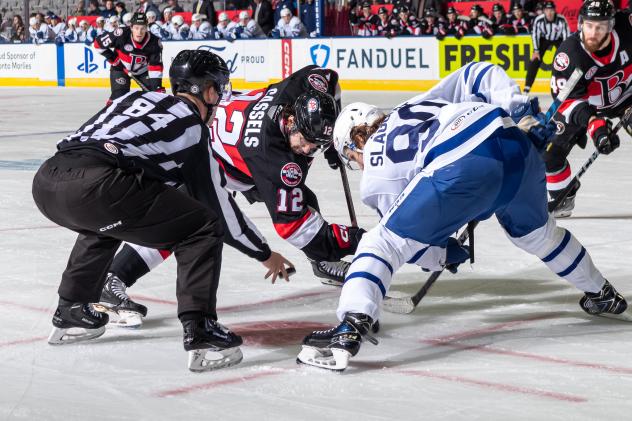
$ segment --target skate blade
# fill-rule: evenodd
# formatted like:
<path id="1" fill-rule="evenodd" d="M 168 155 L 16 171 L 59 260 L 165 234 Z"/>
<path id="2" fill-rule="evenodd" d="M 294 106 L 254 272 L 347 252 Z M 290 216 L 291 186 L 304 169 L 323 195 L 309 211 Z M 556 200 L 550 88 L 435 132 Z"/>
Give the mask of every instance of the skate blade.
<path id="1" fill-rule="evenodd" d="M 350 356 L 349 352 L 340 349 L 326 350 L 307 346 L 303 346 L 296 360 L 297 363 L 337 372 L 343 372 L 347 367 Z"/>
<path id="2" fill-rule="evenodd" d="M 628 322 L 632 322 L 632 307 L 628 306 L 628 308 L 623 312 L 619 314 L 607 313 L 603 313 L 597 314 L 597 316 L 615 320 L 623 321 Z"/>
<path id="3" fill-rule="evenodd" d="M 384 310 L 392 313 L 401 314 L 407 314 L 411 313 L 415 310 L 415 306 L 413 302 L 411 297 L 391 297 L 387 296 L 383 301 L 382 305 Z"/>
<path id="4" fill-rule="evenodd" d="M 243 355 L 239 347 L 234 347 L 220 350 L 206 349 L 192 350 L 188 352 L 188 367 L 191 372 L 205 372 L 230 367 L 236 365 L 242 361 Z M 211 356 L 220 358 L 206 358 Z"/>
<path id="5" fill-rule="evenodd" d="M 85 341 L 97 338 L 103 335 L 105 331 L 105 326 L 94 329 L 74 328 L 60 328 L 54 327 L 48 339 L 48 343 L 51 345 L 62 345 Z"/>
<path id="6" fill-rule="evenodd" d="M 335 280 L 327 278 L 321 278 L 320 280 L 321 284 L 330 286 L 341 287 L 343 286 L 343 282 L 339 281 L 340 280 Z"/>
<path id="7" fill-rule="evenodd" d="M 143 317 L 141 313 L 125 310 L 117 310 L 101 303 L 93 304 L 94 309 L 100 312 L 108 314 L 110 316 L 109 325 L 117 328 L 138 329 L 143 325 Z"/>
<path id="8" fill-rule="evenodd" d="M 554 218 L 559 219 L 567 218 L 571 216 L 572 215 L 572 211 L 555 211 L 553 214 Z"/>

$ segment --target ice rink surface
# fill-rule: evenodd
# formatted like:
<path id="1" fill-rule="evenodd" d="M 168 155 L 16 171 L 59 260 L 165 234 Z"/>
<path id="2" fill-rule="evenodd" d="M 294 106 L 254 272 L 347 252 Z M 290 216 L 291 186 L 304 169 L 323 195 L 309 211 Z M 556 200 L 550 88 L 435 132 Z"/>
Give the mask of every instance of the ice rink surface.
<path id="1" fill-rule="evenodd" d="M 244 337 L 244 362 L 233 368 L 195 375 L 186 369 L 187 356 L 182 347 L 182 329 L 175 312 L 175 261 L 168 261 L 127 291 L 150 309 L 142 330 L 129 331 L 113 328 L 91 343 L 54 347 L 47 344 L 59 280 L 76 235 L 47 221 L 37 210 L 31 196 L 31 180 L 39 164 L 54 153 L 56 141 L 77 128 L 103 106 L 109 92 L 101 89 L 43 88 L 3 88 L 0 97 L 0 419 L 56 420 L 81 419 L 144 420 L 464 420 L 632 420 L 632 326 L 628 323 L 587 316 L 577 305 L 581 292 L 553 274 L 537 259 L 512 246 L 493 218 L 477 227 L 475 266 L 462 265 L 459 275 L 443 275 L 413 314 L 405 315 L 383 313 L 379 347 L 366 342 L 345 373 L 336 374 L 294 364 L 304 334 L 334 324 L 339 289 L 319 284 L 303 254 L 276 236 L 264 206 L 240 202 L 273 246 L 296 265 L 298 272 L 289 283 L 265 281 L 263 266 L 225 247 L 218 302 L 220 320 Z M 600 157 L 585 175 L 573 218 L 559 221 L 582 241 L 603 273 L 623 295 L 632 298 L 632 144 L 625 134 L 621 148 L 610 156 Z M 310 172 L 307 183 L 318 195 L 323 216 L 331 222 L 349 223 L 339 174 L 319 158 Z M 392 294 L 412 294 L 428 276 L 412 266 L 403 268 L 394 279 Z M 345 94 L 344 103 L 362 99 L 388 109 L 413 94 L 361 92 Z M 378 221 L 357 197 L 360 173 L 349 173 L 360 225 L 368 229 Z M 593 148 L 571 154 L 572 165 L 578 169 Z"/>

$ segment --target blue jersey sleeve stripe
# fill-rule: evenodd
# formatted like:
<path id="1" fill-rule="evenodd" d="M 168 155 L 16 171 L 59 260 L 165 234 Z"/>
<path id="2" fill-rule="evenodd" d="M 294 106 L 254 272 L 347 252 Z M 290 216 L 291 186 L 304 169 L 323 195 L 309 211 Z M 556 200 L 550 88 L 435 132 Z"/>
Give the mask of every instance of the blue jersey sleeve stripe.
<path id="1" fill-rule="evenodd" d="M 566 230 L 565 229 L 565 234 L 563 238 L 561 243 L 550 253 L 548 255 L 541 259 L 544 262 L 548 262 L 552 260 L 560 254 L 566 246 L 570 240 L 571 236 L 570 232 Z"/>
<path id="2" fill-rule="evenodd" d="M 577 257 L 573 262 L 567 269 L 563 271 L 558 273 L 558 276 L 563 277 L 564 277 L 570 274 L 578 265 L 586 254 L 586 250 L 583 246 L 581 250 Z"/>
<path id="3" fill-rule="evenodd" d="M 478 93 L 483 76 L 493 67 L 493 64 L 491 64 L 481 70 L 477 76 L 474 84 L 472 88 L 472 93 L 474 94 Z"/>
<path id="4" fill-rule="evenodd" d="M 464 81 L 466 85 L 469 77 L 469 75 L 471 68 L 478 62 L 472 62 L 466 66 L 466 68 L 464 72 Z"/>
<path id="5" fill-rule="evenodd" d="M 360 253 L 354 257 L 353 262 L 354 262 L 360 258 L 367 257 L 369 257 L 377 260 L 384 264 L 388 269 L 391 275 L 393 275 L 393 269 L 391 265 L 384 259 L 374 254 L 370 253 Z"/>
<path id="6" fill-rule="evenodd" d="M 384 286 L 380 279 L 376 276 L 370 273 L 366 272 L 355 272 L 351 274 L 345 279 L 345 283 L 351 279 L 357 278 L 361 278 L 366 279 L 376 284 L 379 288 L 381 292 L 383 297 L 386 295 L 386 291 Z"/>
<path id="7" fill-rule="evenodd" d="M 423 167 L 427 166 L 432 161 L 439 156 L 444 154 L 460 146 L 468 141 L 473 137 L 480 132 L 495 119 L 499 117 L 506 117 L 508 116 L 506 112 L 500 108 L 495 108 L 461 132 L 432 148 L 425 157 Z"/>
<path id="8" fill-rule="evenodd" d="M 407 263 L 412 264 L 422 257 L 425 252 L 430 248 L 428 247 L 424 247 L 416 253 L 411 258 Z"/>

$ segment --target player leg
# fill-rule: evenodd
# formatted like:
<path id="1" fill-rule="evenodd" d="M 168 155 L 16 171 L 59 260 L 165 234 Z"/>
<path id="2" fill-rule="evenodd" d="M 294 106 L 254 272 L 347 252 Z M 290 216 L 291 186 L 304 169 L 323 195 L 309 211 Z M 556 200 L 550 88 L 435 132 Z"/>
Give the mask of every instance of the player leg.
<path id="1" fill-rule="evenodd" d="M 574 145 L 577 144 L 585 148 L 586 140 L 585 127 L 583 134 L 580 127 L 569 124 L 558 122 L 558 131 L 546 148 L 543 157 L 545 163 L 547 188 L 551 198 L 554 199 L 564 192 L 564 190 L 570 183 L 573 177 L 567 157 Z M 567 197 L 554 212 L 554 216 L 559 218 L 570 216 L 574 207 L 576 193 L 580 186 L 578 182 L 576 187 Z"/>
<path id="2" fill-rule="evenodd" d="M 529 93 L 534 82 L 541 64 L 541 59 L 537 58 L 532 58 L 529 62 L 527 66 L 527 71 L 525 81 L 525 85 L 523 91 L 525 95 Z M 545 49 L 542 47 L 542 54 L 544 54 Z"/>
<path id="3" fill-rule="evenodd" d="M 553 272 L 567 280 L 585 293 L 580 302 L 581 308 L 590 314 L 610 315 L 623 318 L 629 316 L 623 313 L 628 306 L 623 298 L 604 278 L 594 264 L 589 254 L 578 240 L 567 230 L 556 226 L 555 220 L 547 211 L 546 188 L 543 176 L 544 170 L 543 165 L 533 147 L 530 151 L 527 156 L 519 185 L 513 198 L 496 212 L 497 217 L 512 242 L 524 250 L 539 257 Z"/>
<path id="4" fill-rule="evenodd" d="M 129 76 L 122 70 L 111 68 L 110 73 L 111 95 L 108 100 L 107 105 L 109 105 L 116 99 L 130 92 L 131 82 Z"/>
<path id="5" fill-rule="evenodd" d="M 414 178 L 396 200 L 397 205 L 392 207 L 378 225 L 363 236 L 342 288 L 337 314 L 341 323 L 335 328 L 325 331 L 316 331 L 305 338 L 298 362 L 333 370 L 344 370 L 350 358 L 358 353 L 363 337 L 376 344 L 377 342 L 368 333 L 371 326 L 379 317 L 381 303 L 388 290 L 393 274 L 405 263 L 417 263 L 427 268 L 426 262 L 437 262 L 443 266 L 449 259 L 445 247 L 450 236 L 469 221 L 488 218 L 501 191 L 502 165 L 494 155 L 495 144 L 486 142 L 471 153 L 460 159 L 457 164 L 438 169 L 430 177 L 422 172 Z"/>

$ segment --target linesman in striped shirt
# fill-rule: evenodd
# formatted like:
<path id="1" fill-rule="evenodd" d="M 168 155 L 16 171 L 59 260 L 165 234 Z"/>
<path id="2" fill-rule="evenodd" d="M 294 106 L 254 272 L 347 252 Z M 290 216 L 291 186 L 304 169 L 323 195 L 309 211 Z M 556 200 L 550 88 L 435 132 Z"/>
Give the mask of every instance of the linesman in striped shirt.
<path id="1" fill-rule="evenodd" d="M 532 25 L 532 30 L 533 54 L 528 66 L 525 84 L 524 93 L 528 93 L 531 88 L 541 64 L 543 56 L 548 49 L 553 46 L 557 49 L 559 46 L 570 34 L 568 23 L 564 17 L 556 13 L 554 1 L 547 1 L 544 5 L 544 13 L 535 18 Z"/>

